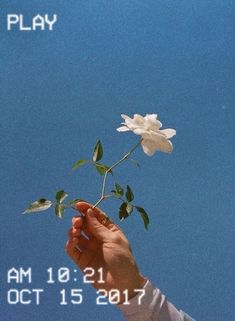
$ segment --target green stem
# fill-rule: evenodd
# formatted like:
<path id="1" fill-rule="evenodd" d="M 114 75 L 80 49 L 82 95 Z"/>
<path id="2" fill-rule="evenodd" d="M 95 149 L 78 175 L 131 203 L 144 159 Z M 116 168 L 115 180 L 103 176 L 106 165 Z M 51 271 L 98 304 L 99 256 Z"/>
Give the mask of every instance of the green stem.
<path id="1" fill-rule="evenodd" d="M 104 199 L 105 198 L 101 197 L 100 198 L 92 207 L 92 208 L 96 208 Z"/>
<path id="2" fill-rule="evenodd" d="M 107 170 L 105 172 L 102 185 L 101 195 L 98 201 L 94 204 L 93 208 L 97 207 L 102 201 L 106 198 L 105 193 L 106 182 L 108 173 L 109 173 L 120 164 L 124 161 L 128 159 L 130 156 L 141 143 L 143 139 L 141 139 L 138 143 L 131 148 L 129 152 L 124 155 L 121 159 L 116 162 Z"/>

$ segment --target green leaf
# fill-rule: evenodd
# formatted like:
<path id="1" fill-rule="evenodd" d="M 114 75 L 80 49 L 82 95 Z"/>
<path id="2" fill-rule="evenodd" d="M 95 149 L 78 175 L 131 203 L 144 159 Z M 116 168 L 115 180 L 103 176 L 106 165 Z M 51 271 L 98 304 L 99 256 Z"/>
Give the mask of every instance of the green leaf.
<path id="1" fill-rule="evenodd" d="M 125 202 L 123 202 L 120 207 L 119 210 L 119 216 L 120 220 L 122 220 L 128 217 L 127 207 L 127 203 Z"/>
<path id="2" fill-rule="evenodd" d="M 101 159 L 103 155 L 103 148 L 100 140 L 98 140 L 94 148 L 93 157 L 93 161 L 96 162 L 100 160 L 101 160 Z"/>
<path id="3" fill-rule="evenodd" d="M 60 218 L 62 218 L 64 214 L 64 205 L 62 204 L 57 203 L 55 206 L 55 214 Z"/>
<path id="4" fill-rule="evenodd" d="M 116 190 L 111 190 L 112 197 L 113 196 L 117 198 L 120 198 L 121 196 L 122 195 L 118 194 Z"/>
<path id="5" fill-rule="evenodd" d="M 145 210 L 141 207 L 137 206 L 135 206 L 135 207 L 141 216 L 143 220 L 146 231 L 148 229 L 149 219 L 148 215 Z"/>
<path id="6" fill-rule="evenodd" d="M 44 198 L 42 198 L 30 204 L 27 209 L 23 212 L 23 214 L 37 212 L 44 211 L 51 207 L 52 203 L 51 201 Z"/>
<path id="7" fill-rule="evenodd" d="M 116 182 L 115 185 L 116 191 L 118 195 L 123 196 L 124 192 L 122 187 L 121 186 L 121 185 Z"/>
<path id="8" fill-rule="evenodd" d="M 126 192 L 126 198 L 128 202 L 130 202 L 134 199 L 134 195 L 129 185 L 127 185 Z"/>
<path id="9" fill-rule="evenodd" d="M 58 203 L 62 203 L 68 195 L 68 194 L 63 191 L 65 190 L 61 190 L 57 192 L 56 195 L 56 199 Z"/>
<path id="10" fill-rule="evenodd" d="M 130 158 L 130 161 L 134 164 L 139 168 L 140 168 L 140 166 L 139 162 L 135 160 Z"/>
<path id="11" fill-rule="evenodd" d="M 72 169 L 75 170 L 80 167 L 86 164 L 87 162 L 88 164 L 88 160 L 85 160 L 81 159 L 77 161 L 76 161 L 73 166 Z"/>
<path id="12" fill-rule="evenodd" d="M 121 198 L 122 197 L 124 192 L 123 189 L 120 184 L 116 183 L 115 184 L 115 188 L 116 188 L 115 190 L 111 190 L 111 192 L 113 195 L 114 196 L 118 198 Z"/>
<path id="13" fill-rule="evenodd" d="M 133 210 L 133 205 L 131 203 L 127 203 L 126 210 L 129 216 L 132 212 Z"/>
<path id="14" fill-rule="evenodd" d="M 96 163 L 94 164 L 98 172 L 102 175 L 104 175 L 106 171 L 107 171 L 111 168 L 110 167 L 104 164 L 98 163 Z M 113 174 L 113 173 L 111 170 L 109 173 Z"/>

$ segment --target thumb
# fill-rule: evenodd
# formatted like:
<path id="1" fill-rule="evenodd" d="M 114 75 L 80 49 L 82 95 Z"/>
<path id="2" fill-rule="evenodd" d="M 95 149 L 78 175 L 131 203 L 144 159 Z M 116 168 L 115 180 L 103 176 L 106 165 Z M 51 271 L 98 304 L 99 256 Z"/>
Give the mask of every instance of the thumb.
<path id="1" fill-rule="evenodd" d="M 86 222 L 88 231 L 94 236 L 101 241 L 104 242 L 110 241 L 111 236 L 112 232 L 106 227 L 98 221 L 97 217 L 95 216 L 95 212 L 90 208 L 89 208 L 86 213 Z"/>

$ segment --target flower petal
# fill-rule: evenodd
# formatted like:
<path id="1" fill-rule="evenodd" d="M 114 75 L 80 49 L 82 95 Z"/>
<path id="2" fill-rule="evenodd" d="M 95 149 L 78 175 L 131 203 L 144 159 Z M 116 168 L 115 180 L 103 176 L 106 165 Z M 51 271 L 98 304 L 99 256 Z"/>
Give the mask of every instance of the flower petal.
<path id="1" fill-rule="evenodd" d="M 135 120 L 130 118 L 130 117 L 124 114 L 121 115 L 122 117 L 125 121 L 124 123 L 121 123 L 125 125 L 131 130 L 135 129 L 137 125 L 136 124 Z"/>
<path id="2" fill-rule="evenodd" d="M 137 128 L 132 131 L 137 135 L 141 135 L 142 137 L 145 133 L 147 136 L 148 132 L 142 128 Z"/>
<path id="3" fill-rule="evenodd" d="M 157 150 L 168 153 L 172 152 L 173 148 L 173 146 L 171 142 L 167 139 L 164 137 L 159 138 L 161 139 L 155 139 L 156 149 Z"/>
<path id="4" fill-rule="evenodd" d="M 146 154 L 149 156 L 151 156 L 155 153 L 156 149 L 156 147 L 154 143 L 154 141 L 146 139 L 144 139 L 141 144 L 144 152 Z"/>
<path id="5" fill-rule="evenodd" d="M 121 115 L 125 122 L 123 122 L 121 127 L 117 128 L 117 131 L 122 132 L 129 131 L 133 131 L 134 134 L 141 136 L 143 140 L 141 144 L 144 151 L 149 156 L 153 155 L 156 151 L 160 151 L 169 153 L 173 150 L 173 146 L 169 138 L 170 138 L 177 134 L 175 129 L 167 128 L 169 129 L 160 130 L 162 124 L 157 118 L 157 114 L 148 114 L 144 116 L 144 117 L 138 114 L 134 114 L 133 119 L 124 114 Z"/>
<path id="6" fill-rule="evenodd" d="M 147 140 L 151 139 L 149 140 L 161 139 L 161 137 L 162 137 L 166 139 L 166 137 L 162 132 L 161 134 L 161 130 L 156 131 L 148 130 L 142 130 L 141 136 L 145 139 L 149 139 Z"/>
<path id="7" fill-rule="evenodd" d="M 146 154 L 150 156 L 154 154 L 154 152 L 159 151 L 168 153 L 172 152 L 173 148 L 173 146 L 171 142 L 163 136 L 159 135 L 155 135 L 150 138 L 147 138 L 143 139 L 142 144 L 141 142 L 144 151 Z"/>
<path id="8" fill-rule="evenodd" d="M 162 123 L 158 120 L 157 119 L 157 114 L 148 114 L 143 118 L 145 119 L 146 127 L 147 129 L 156 131 L 158 130 L 162 127 Z"/>
<path id="9" fill-rule="evenodd" d="M 131 130 L 126 126 L 122 126 L 116 129 L 118 132 L 123 132 Z"/>
<path id="10" fill-rule="evenodd" d="M 130 120 L 132 119 L 128 116 L 124 114 L 121 114 L 121 116 L 124 120 L 128 119 Z"/>
<path id="11" fill-rule="evenodd" d="M 171 128 L 168 129 L 160 130 L 162 134 L 163 133 L 168 139 L 174 136 L 175 134 L 176 136 L 176 130 L 174 129 L 169 129 Z"/>
<path id="12" fill-rule="evenodd" d="M 147 115 L 143 118 L 148 119 L 154 122 L 154 120 L 155 122 L 157 118 L 157 114 L 145 114 Z"/>
<path id="13" fill-rule="evenodd" d="M 138 114 L 134 114 L 134 116 L 133 120 L 136 126 L 143 126 L 145 122 L 145 121 L 144 117 Z"/>

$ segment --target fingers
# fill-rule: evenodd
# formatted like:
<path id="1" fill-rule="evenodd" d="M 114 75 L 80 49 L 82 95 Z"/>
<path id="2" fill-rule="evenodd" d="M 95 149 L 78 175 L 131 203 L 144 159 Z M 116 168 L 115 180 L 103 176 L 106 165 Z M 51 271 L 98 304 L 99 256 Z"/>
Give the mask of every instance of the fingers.
<path id="1" fill-rule="evenodd" d="M 103 219 L 103 224 L 98 220 L 93 209 L 89 208 L 86 213 L 86 217 L 87 229 L 93 236 L 103 243 L 111 242 L 113 238 L 113 232 L 109 230 L 108 225 L 109 227 L 109 223 L 107 218 Z M 113 225 L 111 222 L 110 225 L 111 223 L 113 227 Z M 103 225 L 106 224 L 106 226 Z"/>
<path id="2" fill-rule="evenodd" d="M 77 237 L 79 241 L 78 245 L 80 249 L 80 245 L 85 249 L 94 249 L 94 244 L 105 243 L 110 242 L 114 242 L 117 240 L 117 236 L 120 238 L 125 239 L 124 235 L 121 231 L 118 226 L 113 223 L 104 212 L 97 208 L 93 208 L 92 204 L 85 202 L 78 202 L 76 205 L 76 209 L 84 215 L 80 216 L 75 216 L 72 220 L 73 227 L 69 232 L 69 238 Z M 83 232 L 90 239 L 88 240 L 81 236 Z"/>
<path id="3" fill-rule="evenodd" d="M 73 238 L 68 240 L 66 244 L 66 249 L 67 253 L 75 263 L 78 266 L 82 269 L 84 269 L 89 261 L 90 255 L 86 255 L 88 254 L 86 253 L 90 251 L 84 251 L 86 252 L 81 251 L 80 247 L 81 245 L 79 241 L 80 237 L 78 238 Z"/>
<path id="4" fill-rule="evenodd" d="M 79 266 L 79 262 L 81 255 L 81 253 L 77 247 L 78 240 L 79 239 L 74 237 L 74 238 L 69 239 L 66 244 L 66 251 L 67 253 L 75 263 L 76 264 Z"/>
<path id="5" fill-rule="evenodd" d="M 91 205 L 87 203 L 82 202 L 82 205 L 86 205 L 84 206 L 79 208 L 80 212 L 81 210 L 86 211 L 85 217 L 75 217 L 72 219 L 73 229 L 69 231 L 69 237 L 77 236 L 80 234 L 75 229 L 84 231 L 89 238 L 89 239 L 94 238 L 98 239 L 98 240 L 103 242 L 107 242 L 112 240 L 112 231 L 111 231 L 105 226 L 103 224 L 107 224 L 107 226 L 112 227 L 114 226 L 114 224 L 110 222 L 106 215 L 99 210 L 97 208 L 95 212 L 95 210 L 91 209 Z M 96 216 L 94 215 L 99 215 L 100 219 L 102 214 L 102 223 L 98 220 Z"/>
<path id="6" fill-rule="evenodd" d="M 76 216 L 74 217 L 73 217 L 72 221 L 72 225 L 74 229 L 81 229 L 91 240 L 92 236 L 92 233 L 89 232 L 87 228 L 87 224 L 85 218 L 86 217 Z"/>
<path id="7" fill-rule="evenodd" d="M 79 229 L 73 227 L 69 229 L 68 234 L 69 240 L 72 240 L 73 238 L 77 238 L 77 242 L 76 246 L 78 246 L 81 251 L 88 249 L 90 250 L 94 250 L 97 248 L 98 244 L 98 242 L 93 242 L 93 240 L 92 236 L 88 237 L 84 232 Z M 75 240 L 74 241 L 75 243 Z"/>
<path id="8" fill-rule="evenodd" d="M 83 218 L 80 216 L 74 216 L 72 219 L 72 225 L 76 228 L 81 228 L 83 224 Z"/>
<path id="9" fill-rule="evenodd" d="M 69 239 L 72 239 L 74 237 L 79 237 L 81 234 L 81 230 L 73 227 L 69 229 L 68 234 Z"/>
<path id="10" fill-rule="evenodd" d="M 72 239 L 77 238 L 77 243 L 78 244 L 72 243 L 72 245 L 78 246 L 80 250 L 85 250 L 87 249 L 92 250 L 96 249 L 99 244 L 99 240 L 95 240 L 94 236 L 90 233 L 89 232 L 86 227 L 86 223 L 82 217 L 73 217 L 72 222 L 72 226 L 68 231 L 68 238 L 72 240 Z"/>
<path id="11" fill-rule="evenodd" d="M 92 209 L 93 212 L 95 217 L 97 218 L 99 222 L 105 225 L 105 224 L 107 221 L 107 215 L 102 211 L 98 208 L 93 208 L 93 205 L 86 202 L 78 202 L 76 205 L 76 209 L 84 215 L 85 214 L 86 214 L 89 209 Z"/>
<path id="12" fill-rule="evenodd" d="M 87 210 L 91 208 L 92 210 L 93 205 L 89 203 L 81 201 L 82 202 L 78 202 L 76 205 L 76 209 L 80 212 L 84 214 L 88 211 Z M 98 215 L 101 213 L 104 214 L 100 209 L 96 208 L 93 209 L 96 217 Z"/>
<path id="13" fill-rule="evenodd" d="M 89 209 L 91 209 L 94 215 L 99 222 L 107 228 L 112 231 L 116 231 L 119 230 L 118 226 L 113 223 L 108 217 L 105 213 L 98 208 L 93 208 L 93 205 L 89 203 L 85 202 L 78 202 L 76 205 L 76 209 L 84 215 L 85 214 L 86 214 Z M 91 213 L 90 211 L 90 215 L 92 215 Z"/>
<path id="14" fill-rule="evenodd" d="M 73 228 L 72 227 L 69 231 L 69 237 L 70 237 L 66 244 L 66 251 L 67 253 L 75 263 L 76 265 L 80 267 L 81 270 L 88 266 L 89 262 L 96 256 L 98 248 L 101 244 L 97 241 L 99 240 L 92 241 L 82 234 L 81 230 Z M 76 237 L 72 235 L 77 235 Z"/>

